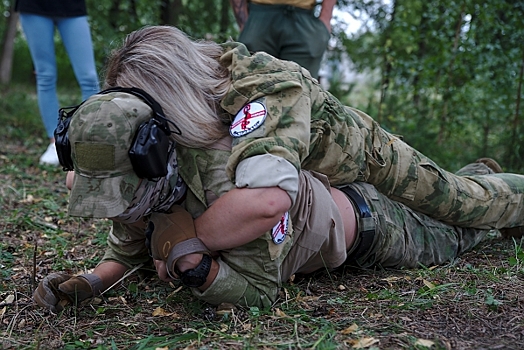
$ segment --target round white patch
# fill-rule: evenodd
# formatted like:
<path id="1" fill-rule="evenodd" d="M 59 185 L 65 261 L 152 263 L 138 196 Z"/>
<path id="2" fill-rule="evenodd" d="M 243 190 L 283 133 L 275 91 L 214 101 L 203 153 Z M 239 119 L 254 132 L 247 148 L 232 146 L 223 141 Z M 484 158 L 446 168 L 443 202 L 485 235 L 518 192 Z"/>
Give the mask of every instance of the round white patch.
<path id="1" fill-rule="evenodd" d="M 253 131 L 262 125 L 266 118 L 267 112 L 265 107 L 262 103 L 258 102 L 251 102 L 246 105 L 239 111 L 235 117 L 233 122 L 230 127 L 230 135 L 234 137 L 240 137 L 245 135 Z"/>
<path id="2" fill-rule="evenodd" d="M 275 244 L 279 244 L 283 242 L 286 236 L 288 231 L 288 226 L 289 214 L 287 211 L 282 217 L 278 223 L 273 227 L 272 232 L 272 239 Z"/>

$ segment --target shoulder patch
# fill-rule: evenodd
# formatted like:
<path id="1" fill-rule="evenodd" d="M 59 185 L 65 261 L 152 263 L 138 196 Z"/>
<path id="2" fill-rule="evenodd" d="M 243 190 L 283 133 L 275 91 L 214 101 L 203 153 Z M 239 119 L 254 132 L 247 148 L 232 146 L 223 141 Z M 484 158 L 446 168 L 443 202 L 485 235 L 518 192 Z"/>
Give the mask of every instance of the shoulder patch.
<path id="1" fill-rule="evenodd" d="M 273 227 L 272 232 L 272 239 L 275 244 L 279 244 L 283 242 L 287 234 L 288 230 L 289 213 L 287 211 L 282 217 L 278 223 Z"/>
<path id="2" fill-rule="evenodd" d="M 240 137 L 250 133 L 262 125 L 266 119 L 267 113 L 266 107 L 260 102 L 250 102 L 243 107 L 236 115 L 230 127 L 230 135 L 234 137 Z"/>

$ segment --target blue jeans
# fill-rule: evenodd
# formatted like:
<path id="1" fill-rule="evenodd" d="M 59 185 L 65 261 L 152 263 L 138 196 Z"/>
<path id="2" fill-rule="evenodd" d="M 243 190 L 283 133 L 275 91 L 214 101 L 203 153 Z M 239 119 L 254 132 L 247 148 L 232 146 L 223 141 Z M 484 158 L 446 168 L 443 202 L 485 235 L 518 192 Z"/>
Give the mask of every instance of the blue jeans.
<path id="1" fill-rule="evenodd" d="M 69 58 L 84 99 L 99 91 L 99 82 L 96 69 L 89 25 L 86 16 L 53 18 L 25 13 L 20 13 L 20 19 L 36 72 L 37 90 L 39 109 L 48 137 L 52 139 L 57 123 L 59 104 L 56 90 L 57 78 L 57 70 L 55 53 L 54 34 L 56 25 Z"/>

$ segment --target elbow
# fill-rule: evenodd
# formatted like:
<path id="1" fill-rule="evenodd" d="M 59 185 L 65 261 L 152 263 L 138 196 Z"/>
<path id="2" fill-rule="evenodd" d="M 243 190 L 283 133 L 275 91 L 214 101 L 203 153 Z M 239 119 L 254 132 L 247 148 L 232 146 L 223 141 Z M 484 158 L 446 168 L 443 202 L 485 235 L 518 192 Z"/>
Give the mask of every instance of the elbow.
<path id="1" fill-rule="evenodd" d="M 290 197 L 287 192 L 277 187 L 271 188 L 263 189 L 264 195 L 259 198 L 263 201 L 261 202 L 259 207 L 264 208 L 262 214 L 265 217 L 273 219 L 273 218 L 280 219 L 284 213 L 290 209 L 292 202 Z"/>

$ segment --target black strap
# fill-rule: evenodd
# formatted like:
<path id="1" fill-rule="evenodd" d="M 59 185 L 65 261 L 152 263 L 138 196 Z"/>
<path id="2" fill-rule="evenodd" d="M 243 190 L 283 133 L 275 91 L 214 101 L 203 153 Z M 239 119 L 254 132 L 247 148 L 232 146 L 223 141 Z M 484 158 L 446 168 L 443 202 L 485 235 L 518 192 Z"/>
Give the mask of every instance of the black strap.
<path id="1" fill-rule="evenodd" d="M 352 188 L 348 186 L 340 188 L 348 197 L 353 204 L 355 209 L 357 209 L 360 216 L 359 225 L 359 230 L 356 242 L 357 246 L 346 259 L 346 262 L 352 262 L 363 256 L 370 248 L 374 240 L 376 230 L 376 226 L 374 224 L 369 227 L 360 227 L 363 226 L 370 226 L 368 225 L 363 225 L 362 219 L 368 218 L 372 218 L 371 210 L 361 195 Z"/>

